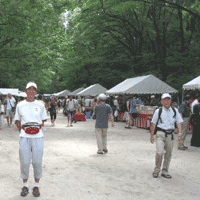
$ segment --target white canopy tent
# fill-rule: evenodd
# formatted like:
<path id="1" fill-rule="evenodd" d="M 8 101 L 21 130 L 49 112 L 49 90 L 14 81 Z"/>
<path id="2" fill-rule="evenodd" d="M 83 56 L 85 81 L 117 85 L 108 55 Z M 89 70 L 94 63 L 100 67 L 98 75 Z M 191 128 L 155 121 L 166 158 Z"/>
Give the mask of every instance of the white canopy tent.
<path id="1" fill-rule="evenodd" d="M 189 90 L 190 89 L 191 90 L 200 89 L 200 76 L 197 77 L 187 83 L 183 85 L 183 89 L 185 90 Z"/>
<path id="2" fill-rule="evenodd" d="M 200 76 L 197 77 L 187 83 L 183 85 L 182 96 L 182 100 L 183 102 L 184 94 L 184 90 L 191 90 L 200 89 Z"/>
<path id="3" fill-rule="evenodd" d="M 99 84 L 95 84 L 93 85 L 92 85 L 88 87 L 81 91 L 82 92 L 77 93 L 77 95 L 86 96 L 91 95 L 89 96 L 94 96 L 98 95 L 102 93 L 104 93 L 108 90 Z"/>
<path id="4" fill-rule="evenodd" d="M 50 94 L 45 94 L 42 96 L 49 97 L 52 95 Z"/>
<path id="5" fill-rule="evenodd" d="M 57 93 L 56 97 L 57 96 L 65 96 L 69 95 L 70 91 L 68 90 L 64 90 L 64 91 Z"/>
<path id="6" fill-rule="evenodd" d="M 11 93 L 11 95 L 18 95 L 19 91 L 19 89 L 13 88 L 0 88 L 0 92 L 4 95 L 8 95 L 6 94 Z"/>
<path id="7" fill-rule="evenodd" d="M 63 91 L 56 93 L 51 94 L 54 96 L 65 96 L 69 94 L 71 92 L 68 90 L 63 90 Z"/>
<path id="8" fill-rule="evenodd" d="M 18 95 L 16 96 L 21 97 L 27 97 L 27 94 L 24 92 L 19 91 Z"/>
<path id="9" fill-rule="evenodd" d="M 167 84 L 156 77 L 150 74 L 150 75 L 136 77 L 134 78 L 129 78 L 120 83 L 106 92 L 108 94 L 153 94 L 172 93 L 178 93 L 178 91 Z"/>
<path id="10" fill-rule="evenodd" d="M 78 95 L 78 93 L 84 90 L 84 88 L 81 88 L 77 89 L 70 93 L 69 95 Z"/>

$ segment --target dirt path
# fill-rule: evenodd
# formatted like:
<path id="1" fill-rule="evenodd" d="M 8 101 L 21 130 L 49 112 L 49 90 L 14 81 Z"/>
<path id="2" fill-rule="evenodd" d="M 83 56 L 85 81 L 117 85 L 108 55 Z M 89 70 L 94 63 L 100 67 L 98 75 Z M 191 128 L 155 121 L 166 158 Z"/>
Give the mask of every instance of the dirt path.
<path id="1" fill-rule="evenodd" d="M 115 128 L 108 128 L 108 154 L 102 155 L 96 154 L 97 150 L 96 139 L 94 131 L 95 120 L 88 120 L 85 122 L 74 123 L 74 127 L 67 127 L 66 118 L 60 112 L 56 121 L 56 126 L 51 128 L 49 117 L 45 125 L 46 130 L 44 139 L 43 176 L 39 184 L 41 195 L 38 199 L 47 200 L 146 200 L 193 200 L 200 199 L 199 195 L 200 181 L 200 148 L 190 147 L 189 143 L 191 135 L 186 138 L 186 145 L 190 148 L 186 151 L 181 151 L 177 150 L 177 141 L 175 140 L 173 155 L 170 167 L 170 173 L 173 177 L 170 181 L 161 177 L 157 179 L 152 179 L 152 173 L 154 166 L 155 158 L 155 145 L 150 144 L 148 131 L 141 129 L 123 129 L 124 123 L 115 123 Z M 23 184 L 20 176 L 19 153 L 19 132 L 13 127 L 0 130 L 0 149 L 1 153 L 0 162 L 0 187 L 1 200 L 13 200 L 24 199 L 19 195 Z M 32 189 L 34 185 L 32 164 L 30 167 L 30 177 L 28 181 L 29 189 L 29 194 L 26 199 L 36 199 L 32 195 Z"/>

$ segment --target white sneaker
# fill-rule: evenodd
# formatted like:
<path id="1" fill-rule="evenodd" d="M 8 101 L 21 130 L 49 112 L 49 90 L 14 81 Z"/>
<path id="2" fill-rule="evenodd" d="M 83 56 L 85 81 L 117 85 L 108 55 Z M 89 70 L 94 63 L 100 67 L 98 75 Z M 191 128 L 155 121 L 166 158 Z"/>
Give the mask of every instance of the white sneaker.
<path id="1" fill-rule="evenodd" d="M 66 126 L 69 127 L 69 124 Z"/>

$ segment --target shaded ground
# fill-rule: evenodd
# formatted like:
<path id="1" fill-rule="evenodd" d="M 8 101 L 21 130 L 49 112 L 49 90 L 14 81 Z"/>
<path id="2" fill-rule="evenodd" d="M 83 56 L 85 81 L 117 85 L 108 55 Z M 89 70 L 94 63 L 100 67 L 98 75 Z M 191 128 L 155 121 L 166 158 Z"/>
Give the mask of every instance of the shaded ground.
<path id="1" fill-rule="evenodd" d="M 75 123 L 73 127 L 67 127 L 66 119 L 60 111 L 55 127 L 51 127 L 49 117 L 45 125 L 46 130 L 44 140 L 43 173 L 43 177 L 39 183 L 41 195 L 38 199 L 47 200 L 125 200 L 190 200 L 200 199 L 199 195 L 200 181 L 200 148 L 190 147 L 189 143 L 191 136 L 190 134 L 186 139 L 185 145 L 190 148 L 186 151 L 181 151 L 177 150 L 177 139 L 175 142 L 172 160 L 170 166 L 170 174 L 174 177 L 170 180 L 160 177 L 157 179 L 152 179 L 152 173 L 154 166 L 155 158 L 155 145 L 152 145 L 149 140 L 149 132 L 143 129 L 124 129 L 124 123 L 115 123 L 115 128 L 108 128 L 108 154 L 100 155 L 96 154 L 97 150 L 96 139 L 94 132 L 94 127 L 95 121 L 91 119 L 84 122 Z M 19 149 L 19 134 L 15 127 L 0 129 L 0 149 L 1 153 L 0 162 L 0 185 L 1 200 L 13 200 L 24 199 L 19 195 L 23 184 L 20 176 Z M 32 189 L 34 185 L 32 164 L 30 170 L 30 177 L 28 181 L 29 187 L 29 194 L 26 199 L 36 199 L 32 195 Z"/>

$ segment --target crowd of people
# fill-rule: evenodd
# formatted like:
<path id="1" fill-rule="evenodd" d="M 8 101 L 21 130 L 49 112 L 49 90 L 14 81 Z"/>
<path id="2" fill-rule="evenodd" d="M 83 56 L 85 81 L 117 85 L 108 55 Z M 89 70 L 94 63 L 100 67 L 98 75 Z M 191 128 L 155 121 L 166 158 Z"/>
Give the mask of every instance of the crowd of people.
<path id="1" fill-rule="evenodd" d="M 92 118 L 92 119 L 96 119 L 95 108 L 99 103 L 99 98 L 98 100 L 96 95 L 95 97 L 89 96 L 86 97 L 82 96 L 75 96 L 71 95 L 64 97 L 57 97 L 53 96 L 49 97 L 45 97 L 40 94 L 35 97 L 41 104 L 43 104 L 46 110 L 50 115 L 51 123 L 54 127 L 58 111 L 61 109 L 63 110 L 63 114 L 67 117 L 67 127 L 73 127 L 73 123 L 77 122 L 75 114 L 80 113 L 84 113 L 89 112 Z M 132 128 L 136 128 L 134 122 L 138 115 L 138 112 L 136 106 L 138 104 L 146 105 L 147 102 L 148 105 L 160 107 L 162 106 L 162 100 L 155 98 L 155 95 L 151 95 L 151 99 L 145 103 L 145 99 L 137 95 L 128 95 L 124 96 L 120 95 L 113 95 L 109 96 L 106 96 L 105 103 L 111 107 L 114 118 L 114 122 L 126 121 L 125 128 L 131 129 Z M 178 109 L 183 119 L 183 139 L 178 144 L 178 150 L 185 150 L 188 148 L 183 144 L 190 130 L 193 132 L 191 142 L 191 146 L 199 147 L 200 143 L 198 131 L 199 125 L 200 123 L 198 121 L 200 117 L 198 111 L 200 108 L 200 95 L 196 94 L 194 98 L 188 95 L 184 97 L 184 100 L 179 107 L 176 103 L 172 103 L 172 107 Z M 7 126 L 12 126 L 12 120 L 14 116 L 14 111 L 17 104 L 25 99 L 24 97 L 13 97 L 10 93 L 9 95 L 0 98 L 0 104 L 4 104 L 4 111 L 1 111 L 1 115 L 4 113 L 6 117 L 7 121 Z M 0 128 L 2 122 L 0 119 Z"/>
<path id="2" fill-rule="evenodd" d="M 39 101 L 45 106 L 46 110 L 50 115 L 52 126 L 55 126 L 55 123 L 58 111 L 63 110 L 63 114 L 67 117 L 67 127 L 73 127 L 72 123 L 76 123 L 77 121 L 75 116 L 78 112 L 86 114 L 86 112 L 90 112 L 92 119 L 96 119 L 96 114 L 95 116 L 94 110 L 99 101 L 96 96 L 85 96 L 75 96 L 71 95 L 64 97 L 55 97 L 57 96 L 46 97 L 40 94 L 35 98 Z M 119 95 L 111 95 L 106 97 L 105 103 L 109 104 L 111 107 L 115 122 L 123 121 L 126 122 L 124 127 L 129 129 L 136 128 L 134 122 L 138 115 L 138 111 L 136 107 L 137 104 L 147 105 L 161 107 L 162 103 L 161 99 L 155 97 L 155 95 L 151 95 L 149 100 L 137 95 L 125 95 L 127 96 Z M 194 105 L 198 105 L 199 93 L 193 98 L 189 96 L 184 97 L 184 100 L 179 107 L 176 102 L 171 103 L 173 108 L 178 108 L 184 120 L 183 126 L 184 132 L 184 138 L 186 137 L 188 130 L 192 129 L 193 126 L 190 126 L 187 124 L 194 125 L 194 116 L 189 119 L 192 114 L 194 114 L 193 109 Z M 9 95 L 0 98 L 0 105 L 3 104 L 5 109 L 0 111 L 6 115 L 7 121 L 7 126 L 12 126 L 12 119 L 14 116 L 14 112 L 11 111 L 16 107 L 17 103 L 22 101 L 27 98 L 15 96 L 14 98 L 11 94 L 7 94 Z M 183 144 L 179 144 L 180 149 L 185 148 Z M 191 141 L 191 145 L 195 144 Z M 196 133 L 196 131 L 193 132 Z"/>

